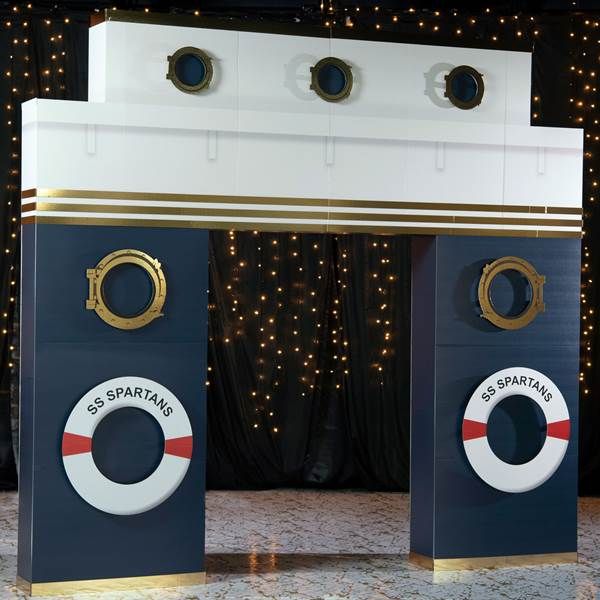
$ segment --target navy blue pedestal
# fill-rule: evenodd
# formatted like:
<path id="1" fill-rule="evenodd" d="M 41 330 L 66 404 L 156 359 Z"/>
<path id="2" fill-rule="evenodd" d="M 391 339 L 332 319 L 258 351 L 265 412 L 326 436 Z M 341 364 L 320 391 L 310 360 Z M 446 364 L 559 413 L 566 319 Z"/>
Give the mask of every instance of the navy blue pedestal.
<path id="1" fill-rule="evenodd" d="M 445 560 L 561 554 L 573 556 L 577 548 L 577 439 L 580 240 L 440 236 L 413 239 L 411 484 L 411 553 L 427 560 L 434 567 Z M 509 493 L 496 490 L 479 478 L 467 460 L 461 434 L 462 419 L 469 397 L 485 378 L 499 370 L 517 366 L 535 369 L 552 379 L 566 399 L 571 421 L 571 436 L 565 457 L 556 472 L 543 485 L 524 493 Z M 546 309 L 527 326 L 517 330 L 500 329 L 481 317 L 476 290 L 484 266 L 505 255 L 527 259 L 546 280 L 543 290 Z M 544 437 L 545 419 L 527 399 L 515 402 L 505 400 L 491 413 L 487 434 L 494 453 L 507 462 L 522 463 L 533 457 Z M 510 309 L 513 295 L 521 293 L 500 281 L 495 291 L 498 304 Z"/>
<path id="2" fill-rule="evenodd" d="M 32 224 L 23 226 L 21 412 L 18 577 L 31 584 L 204 572 L 205 404 L 207 321 L 207 231 L 187 229 L 118 227 L 94 227 Z M 149 511 L 128 516 L 111 514 L 95 509 L 78 495 L 66 476 L 61 455 L 61 441 L 66 421 L 75 404 L 86 392 L 103 381 L 122 376 L 146 377 L 168 388 L 184 406 L 193 430 L 194 448 L 187 473 L 178 488 L 165 501 Z M 92 311 L 85 309 L 88 292 L 87 270 L 112 251 L 128 248 L 142 250 L 161 262 L 168 285 L 163 317 L 138 330 L 121 330 L 109 326 Z M 95 442 L 94 454 L 108 475 L 122 480 L 143 478 L 161 452 L 164 440 L 143 411 L 132 409 L 111 413 L 111 432 L 99 430 Z M 147 283 L 134 278 L 113 285 L 121 290 L 121 301 L 147 290 Z M 121 445 L 117 454 L 107 446 L 114 440 Z M 126 288 L 140 284 L 140 290 Z"/>

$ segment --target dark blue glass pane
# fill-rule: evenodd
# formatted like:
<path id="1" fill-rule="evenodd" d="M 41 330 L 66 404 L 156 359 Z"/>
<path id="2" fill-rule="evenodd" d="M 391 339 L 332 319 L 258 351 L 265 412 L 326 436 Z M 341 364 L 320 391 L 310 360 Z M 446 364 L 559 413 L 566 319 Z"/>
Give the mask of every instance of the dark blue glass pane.
<path id="1" fill-rule="evenodd" d="M 318 82 L 321 89 L 326 93 L 330 95 L 336 95 L 342 92 L 346 83 L 346 77 L 342 69 L 332 64 L 327 64 L 318 70 Z"/>
<path id="2" fill-rule="evenodd" d="M 153 284 L 147 272 L 137 265 L 125 263 L 117 266 L 110 270 L 104 279 L 102 286 L 102 297 L 111 310 L 115 313 L 124 317 L 137 315 L 147 307 L 152 298 L 153 290 Z"/>
<path id="3" fill-rule="evenodd" d="M 462 72 L 453 77 L 451 84 L 452 94 L 459 100 L 463 102 L 469 102 L 473 100 L 477 94 L 478 88 L 476 79 L 471 74 L 464 72 Z"/>
<path id="4" fill-rule="evenodd" d="M 132 407 L 117 409 L 110 413 L 98 424 L 92 439 L 92 454 L 94 461 L 100 472 L 113 481 L 124 484 L 136 483 L 146 478 L 156 469 L 162 458 L 164 450 L 164 437 L 160 426 L 153 416 L 143 410 Z M 141 390 L 140 394 L 146 393 Z"/>
<path id="5" fill-rule="evenodd" d="M 206 67 L 204 63 L 197 55 L 191 54 L 184 54 L 175 62 L 175 73 L 177 77 L 183 84 L 191 86 L 199 85 L 204 79 L 206 75 Z"/>
<path id="6" fill-rule="evenodd" d="M 487 433 L 488 441 L 493 452 L 500 459 L 511 464 L 522 464 L 534 458 L 540 451 L 545 441 L 546 435 L 546 420 L 540 407 L 528 397 L 522 396 L 511 396 L 501 401 L 492 411 L 488 420 Z"/>

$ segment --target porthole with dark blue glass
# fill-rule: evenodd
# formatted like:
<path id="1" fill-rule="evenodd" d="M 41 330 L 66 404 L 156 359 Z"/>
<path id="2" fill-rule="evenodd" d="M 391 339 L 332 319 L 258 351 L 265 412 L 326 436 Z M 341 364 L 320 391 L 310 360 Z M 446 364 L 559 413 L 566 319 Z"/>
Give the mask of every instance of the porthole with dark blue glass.
<path id="1" fill-rule="evenodd" d="M 445 95 L 453 105 L 461 109 L 471 109 L 477 106 L 481 103 L 484 92 L 484 84 L 482 75 L 472 67 L 466 65 L 462 65 L 454 68 L 445 78 L 446 84 Z"/>
<path id="2" fill-rule="evenodd" d="M 206 89 L 210 84 L 213 74 L 213 68 L 211 58 L 203 51 L 194 47 L 184 47 L 176 51 L 172 56 L 168 56 L 168 72 L 166 76 L 179 90 L 192 93 Z"/>
<path id="3" fill-rule="evenodd" d="M 353 83 L 353 79 L 351 68 L 346 62 L 334 57 L 328 57 L 320 60 L 311 68 L 311 83 L 310 87 L 318 96 L 327 101 L 332 102 L 336 102 L 348 97 L 351 91 Z"/>

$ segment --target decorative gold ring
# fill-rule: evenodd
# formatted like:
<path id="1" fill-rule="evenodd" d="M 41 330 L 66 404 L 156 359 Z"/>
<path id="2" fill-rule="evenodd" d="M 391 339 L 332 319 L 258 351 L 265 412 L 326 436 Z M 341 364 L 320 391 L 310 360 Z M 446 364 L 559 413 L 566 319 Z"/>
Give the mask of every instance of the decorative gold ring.
<path id="1" fill-rule="evenodd" d="M 483 272 L 479 282 L 478 291 L 479 303 L 482 311 L 481 316 L 500 328 L 513 330 L 525 327 L 540 313 L 545 311 L 545 305 L 543 301 L 543 286 L 545 282 L 545 276 L 539 274 L 531 264 L 522 258 L 511 256 L 507 256 L 496 260 L 483 268 Z M 527 280 L 532 293 L 531 299 L 527 307 L 518 315 L 511 317 L 498 313 L 493 304 L 490 293 L 492 282 L 497 275 L 507 270 L 514 270 L 522 274 Z"/>
<path id="2" fill-rule="evenodd" d="M 89 296 L 86 302 L 86 309 L 95 311 L 98 316 L 110 326 L 120 329 L 129 330 L 141 328 L 164 314 L 161 312 L 166 296 L 166 280 L 159 261 L 142 251 L 133 249 L 121 249 L 113 252 L 104 257 L 95 267 L 86 270 L 86 276 L 89 281 Z M 137 315 L 129 316 L 118 315 L 111 310 L 103 295 L 103 285 L 106 277 L 112 269 L 123 264 L 132 264 L 142 268 L 148 275 L 153 285 L 153 293 L 147 305 Z"/>
<path id="3" fill-rule="evenodd" d="M 351 92 L 353 84 L 353 77 L 350 65 L 339 58 L 333 57 L 327 57 L 318 61 L 314 66 L 310 67 L 311 77 L 311 81 L 310 88 L 321 98 L 329 102 L 338 102 L 348 97 Z M 321 70 L 328 66 L 332 66 L 341 71 L 344 77 L 344 84 L 339 92 L 335 93 L 330 93 L 323 89 L 319 80 L 319 74 Z"/>
<path id="4" fill-rule="evenodd" d="M 467 110 L 474 108 L 480 104 L 482 100 L 484 92 L 484 83 L 482 74 L 472 67 L 467 65 L 460 65 L 451 70 L 449 74 L 445 76 L 445 91 L 444 95 L 448 98 L 453 105 L 460 109 Z M 453 83 L 456 78 L 465 75 L 472 78 L 476 86 L 476 91 L 473 97 L 468 100 L 463 100 L 454 93 Z"/>
<path id="5" fill-rule="evenodd" d="M 208 87 L 212 81 L 213 73 L 213 68 L 212 61 L 209 55 L 199 48 L 189 46 L 178 49 L 173 55 L 167 57 L 168 63 L 168 70 L 166 78 L 170 80 L 176 88 L 181 91 L 191 93 L 198 92 Z M 204 66 L 204 76 L 196 84 L 188 84 L 182 81 L 177 74 L 176 66 L 179 59 L 187 55 L 191 55 L 197 58 Z"/>

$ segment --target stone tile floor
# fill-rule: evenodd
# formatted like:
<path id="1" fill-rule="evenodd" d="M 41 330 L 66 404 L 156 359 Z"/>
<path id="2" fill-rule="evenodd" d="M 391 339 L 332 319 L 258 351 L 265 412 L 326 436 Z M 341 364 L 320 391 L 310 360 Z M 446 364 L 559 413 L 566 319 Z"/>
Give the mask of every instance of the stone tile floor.
<path id="1" fill-rule="evenodd" d="M 407 562 L 409 534 L 408 515 L 408 496 L 404 494 L 345 491 L 274 490 L 255 492 L 212 491 L 207 494 L 207 586 L 98 594 L 79 594 L 71 597 L 81 600 L 192 600 L 197 598 L 211 600 L 292 600 L 342 600 L 434 599 L 445 600 L 534 600 L 600 599 L 600 499 L 584 498 L 579 502 L 579 564 L 572 565 L 435 573 L 420 569 Z M 25 597 L 15 589 L 17 530 L 17 496 L 13 493 L 0 494 L 0 599 L 19 599 Z"/>

